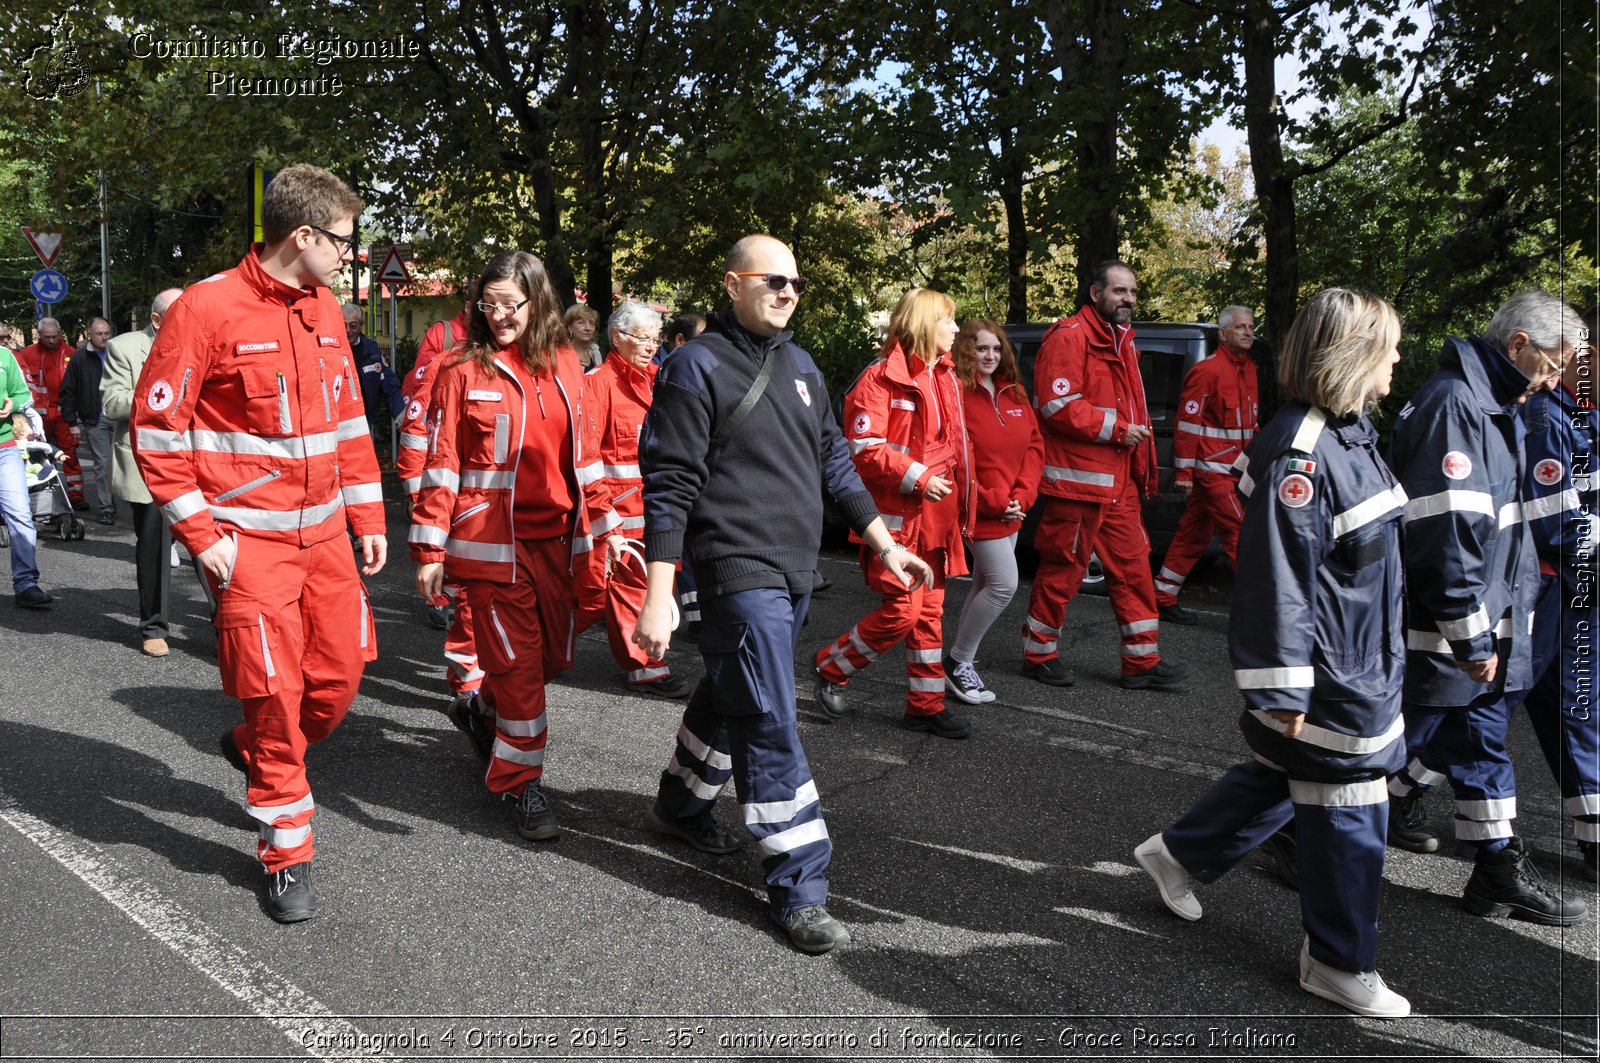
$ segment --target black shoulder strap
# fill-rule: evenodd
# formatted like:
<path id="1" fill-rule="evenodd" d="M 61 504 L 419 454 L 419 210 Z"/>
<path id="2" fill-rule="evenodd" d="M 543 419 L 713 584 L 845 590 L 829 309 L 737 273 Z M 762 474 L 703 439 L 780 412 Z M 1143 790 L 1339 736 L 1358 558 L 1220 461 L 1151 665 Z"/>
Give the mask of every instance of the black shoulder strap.
<path id="1" fill-rule="evenodd" d="M 777 357 L 778 345 L 774 345 L 768 352 L 754 381 L 740 403 L 718 429 L 710 442 L 710 449 L 716 450 L 729 439 L 751 412 L 763 395 L 773 374 Z"/>

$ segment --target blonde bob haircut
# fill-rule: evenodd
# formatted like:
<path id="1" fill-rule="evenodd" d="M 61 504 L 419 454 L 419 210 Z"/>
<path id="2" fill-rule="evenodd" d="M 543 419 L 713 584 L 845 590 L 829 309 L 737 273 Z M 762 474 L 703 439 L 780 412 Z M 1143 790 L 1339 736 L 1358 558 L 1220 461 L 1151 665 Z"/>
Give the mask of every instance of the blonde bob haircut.
<path id="1" fill-rule="evenodd" d="M 938 348 L 937 325 L 941 319 L 955 317 L 955 303 L 948 295 L 930 289 L 912 288 L 904 294 L 891 314 L 887 342 L 897 341 L 908 357 L 914 354 L 925 362 L 933 362 L 944 352 Z"/>
<path id="2" fill-rule="evenodd" d="M 1279 383 L 1286 394 L 1300 401 L 1323 408 L 1337 417 L 1363 413 L 1375 403 L 1373 380 L 1399 343 L 1402 322 L 1391 304 L 1374 294 L 1332 287 L 1315 294 L 1297 314 L 1287 334 L 1279 358 Z"/>

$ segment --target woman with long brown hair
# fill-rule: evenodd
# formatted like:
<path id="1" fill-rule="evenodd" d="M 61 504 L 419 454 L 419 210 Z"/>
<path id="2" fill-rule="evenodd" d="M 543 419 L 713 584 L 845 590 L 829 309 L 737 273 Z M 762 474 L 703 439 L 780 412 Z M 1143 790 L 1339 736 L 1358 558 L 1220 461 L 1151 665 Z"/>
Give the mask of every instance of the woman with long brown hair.
<path id="1" fill-rule="evenodd" d="M 476 622 L 478 657 L 485 676 L 478 703 L 496 730 L 485 780 L 491 792 L 519 798 L 513 818 L 519 834 L 534 841 L 555 840 L 560 830 L 540 787 L 547 738 L 545 682 L 571 664 L 575 634 L 574 571 L 583 571 L 595 536 L 607 536 L 606 547 L 618 558 L 623 538 L 606 492 L 579 472 L 583 376 L 576 353 L 569 344 L 559 304 L 540 260 L 525 252 L 505 252 L 491 260 L 479 280 L 463 352 L 440 371 L 433 392 L 429 452 L 412 518 L 410 553 L 418 565 L 417 586 L 426 598 L 438 594 L 445 576 L 463 586 Z"/>

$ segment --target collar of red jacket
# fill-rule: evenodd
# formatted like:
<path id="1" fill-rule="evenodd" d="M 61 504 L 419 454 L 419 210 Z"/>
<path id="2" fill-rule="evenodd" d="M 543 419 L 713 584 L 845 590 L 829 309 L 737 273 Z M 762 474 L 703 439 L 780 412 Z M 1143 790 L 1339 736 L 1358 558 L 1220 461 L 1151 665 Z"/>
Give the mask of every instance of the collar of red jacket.
<path id="1" fill-rule="evenodd" d="M 894 338 L 885 350 L 883 356 L 887 364 L 887 374 L 891 379 L 903 384 L 915 386 L 915 377 L 921 371 L 913 372 L 910 362 L 915 356 L 906 351 L 901 345 L 899 339 Z M 941 352 L 940 357 L 932 364 L 949 368 L 954 368 L 948 352 Z"/>
<path id="2" fill-rule="evenodd" d="M 266 245 L 262 243 L 255 243 L 244 257 L 239 266 L 239 273 L 242 279 L 265 298 L 275 300 L 291 306 L 302 299 L 315 298 L 316 288 L 306 289 L 286 284 L 269 274 L 261 265 L 260 257 Z M 315 325 L 314 317 L 307 315 L 308 323 Z"/>
<path id="3" fill-rule="evenodd" d="M 652 361 L 641 369 L 619 351 L 612 350 L 607 356 L 607 363 L 615 363 L 614 370 L 621 379 L 643 388 L 647 396 L 653 386 L 660 365 Z"/>
<path id="4" fill-rule="evenodd" d="M 1248 352 L 1236 352 L 1225 344 L 1219 344 L 1215 353 L 1224 356 L 1236 366 L 1242 366 L 1251 361 Z"/>
<path id="5" fill-rule="evenodd" d="M 1122 357 L 1123 351 L 1119 344 L 1130 345 L 1134 343 L 1135 334 L 1131 325 L 1113 326 L 1102 317 L 1097 309 L 1091 304 L 1086 304 L 1077 315 L 1083 327 L 1089 331 L 1092 343 L 1098 346 L 1110 349 Z"/>

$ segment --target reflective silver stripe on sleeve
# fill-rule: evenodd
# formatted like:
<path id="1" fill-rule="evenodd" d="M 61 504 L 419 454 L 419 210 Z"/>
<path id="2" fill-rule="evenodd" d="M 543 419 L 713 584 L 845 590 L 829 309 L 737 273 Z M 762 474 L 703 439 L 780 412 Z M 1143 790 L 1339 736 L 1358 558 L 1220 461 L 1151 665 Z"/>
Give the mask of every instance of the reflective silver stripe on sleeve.
<path id="1" fill-rule="evenodd" d="M 1116 410 L 1111 408 L 1097 407 L 1103 413 L 1103 424 L 1096 438 L 1101 442 L 1106 442 L 1111 440 L 1116 424 Z"/>
<path id="2" fill-rule="evenodd" d="M 383 497 L 381 484 L 359 484 L 343 487 L 341 491 L 341 496 L 345 505 L 357 505 L 369 503 L 383 503 Z"/>
<path id="3" fill-rule="evenodd" d="M 1441 633 L 1450 641 L 1460 641 L 1470 639 L 1479 634 L 1490 630 L 1492 624 L 1485 607 L 1481 605 L 1466 617 L 1459 620 L 1437 620 L 1436 625 Z"/>
<path id="4" fill-rule="evenodd" d="M 1341 537 L 1373 522 L 1406 505 L 1407 496 L 1402 486 L 1396 484 L 1387 491 L 1375 495 L 1334 517 L 1333 530 L 1335 537 Z"/>
<path id="5" fill-rule="evenodd" d="M 1225 475 L 1231 474 L 1232 466 L 1228 464 L 1211 461 L 1199 461 L 1196 466 L 1200 471 L 1205 471 Z"/>
<path id="6" fill-rule="evenodd" d="M 1524 509 L 1522 503 L 1511 501 L 1502 506 L 1498 514 L 1497 523 L 1500 530 L 1521 522 L 1523 518 Z"/>
<path id="7" fill-rule="evenodd" d="M 928 471 L 926 466 L 919 462 L 913 462 L 903 477 L 900 486 L 901 493 L 912 494 L 916 492 L 916 482 L 924 473 Z"/>
<path id="8" fill-rule="evenodd" d="M 185 452 L 193 449 L 189 433 L 147 428 L 142 427 L 136 430 L 139 450 L 151 452 Z"/>
<path id="9" fill-rule="evenodd" d="M 1261 689 L 1311 689 L 1315 683 L 1315 672 L 1313 666 L 1299 666 L 1235 669 L 1236 684 L 1240 690 Z"/>
<path id="10" fill-rule="evenodd" d="M 591 538 L 604 536 L 621 525 L 621 517 L 613 510 L 604 515 L 593 523 L 590 530 Z"/>
<path id="11" fill-rule="evenodd" d="M 1352 755 L 1364 755 L 1384 750 L 1392 743 L 1404 737 L 1405 720 L 1398 716 L 1382 734 L 1374 736 L 1349 735 L 1309 723 L 1303 723 L 1301 731 L 1294 740 L 1340 753 Z M 1266 710 L 1250 709 L 1250 715 L 1263 725 L 1281 734 L 1286 730 L 1287 725 L 1274 718 Z"/>
<path id="12" fill-rule="evenodd" d="M 1174 458 L 1174 468 L 1193 468 L 1196 464 L 1196 459 L 1183 457 Z"/>
<path id="13" fill-rule="evenodd" d="M 1536 520 L 1558 514 L 1581 511 L 1581 504 L 1578 493 L 1575 489 L 1570 488 L 1560 493 L 1529 500 L 1522 504 L 1523 514 L 1530 520 Z"/>
<path id="14" fill-rule="evenodd" d="M 314 526 L 330 519 L 342 510 L 344 505 L 342 498 L 336 498 L 331 501 L 297 510 L 284 511 L 213 505 L 209 507 L 213 517 L 220 522 L 226 522 L 242 529 L 264 531 L 290 531 Z"/>
<path id="15" fill-rule="evenodd" d="M 441 487 L 449 488 L 452 492 L 459 493 L 461 484 L 459 475 L 453 470 L 444 468 L 429 468 L 424 470 L 421 479 L 422 488 Z"/>
<path id="16" fill-rule="evenodd" d="M 1436 494 L 1408 500 L 1405 519 L 1407 523 L 1417 520 L 1453 512 L 1470 512 L 1493 518 L 1498 518 L 1492 496 L 1486 492 L 1457 490 L 1447 490 Z"/>
<path id="17" fill-rule="evenodd" d="M 484 543 L 451 538 L 445 545 L 447 554 L 466 560 L 474 560 L 492 562 L 510 562 L 514 560 L 514 547 L 509 543 Z"/>
<path id="18" fill-rule="evenodd" d="M 1440 633 L 1408 628 L 1407 635 L 1407 649 L 1432 653 L 1449 657 L 1453 656 L 1453 651 L 1447 638 Z M 1512 638 L 1512 626 L 1509 618 L 1504 618 L 1493 626 L 1493 634 L 1497 640 Z"/>
<path id="19" fill-rule="evenodd" d="M 276 438 L 255 436 L 244 433 L 191 429 L 188 434 L 192 451 L 208 452 L 294 460 L 315 456 L 335 453 L 342 434 L 334 432 L 313 433 L 305 436 Z"/>
<path id="20" fill-rule="evenodd" d="M 1111 474 L 1094 473 L 1065 467 L 1046 465 L 1043 471 L 1044 478 L 1105 487 L 1116 487 L 1116 477 Z"/>
<path id="21" fill-rule="evenodd" d="M 642 476 L 639 464 L 611 465 L 607 464 L 603 466 L 605 476 L 611 478 L 618 478 L 637 479 Z"/>
<path id="22" fill-rule="evenodd" d="M 401 478 L 402 490 L 409 494 L 415 494 L 420 490 L 421 484 L 421 476 Z"/>
<path id="23" fill-rule="evenodd" d="M 1051 416 L 1063 408 L 1069 403 L 1083 398 L 1081 393 L 1074 393 L 1054 399 L 1039 407 L 1040 415 L 1044 417 Z"/>
<path id="24" fill-rule="evenodd" d="M 605 470 L 603 464 L 599 462 L 594 462 L 580 467 L 577 471 L 577 480 L 580 486 L 585 486 L 596 482 L 605 477 Z"/>
<path id="25" fill-rule="evenodd" d="M 364 416 L 348 418 L 339 423 L 336 433 L 321 433 L 325 435 L 336 435 L 337 441 L 343 441 L 363 438 L 370 434 L 369 426 Z"/>
<path id="26" fill-rule="evenodd" d="M 185 494 L 163 505 L 161 510 L 170 524 L 175 524 L 197 513 L 207 510 L 208 506 L 201 491 L 196 490 Z"/>
<path id="27" fill-rule="evenodd" d="M 422 524 L 413 524 L 408 535 L 408 542 L 426 546 L 445 547 L 448 539 L 448 534 L 444 529 Z"/>
<path id="28" fill-rule="evenodd" d="M 504 490 L 512 488 L 515 474 L 513 470 L 469 470 L 459 476 L 460 488 L 499 489 Z"/>
<path id="29" fill-rule="evenodd" d="M 851 454 L 855 455 L 860 453 L 869 447 L 887 443 L 886 437 L 860 437 L 849 442 Z"/>
<path id="30" fill-rule="evenodd" d="M 399 442 L 401 446 L 409 449 L 427 450 L 427 436 L 413 433 L 401 433 L 399 436 Z"/>

